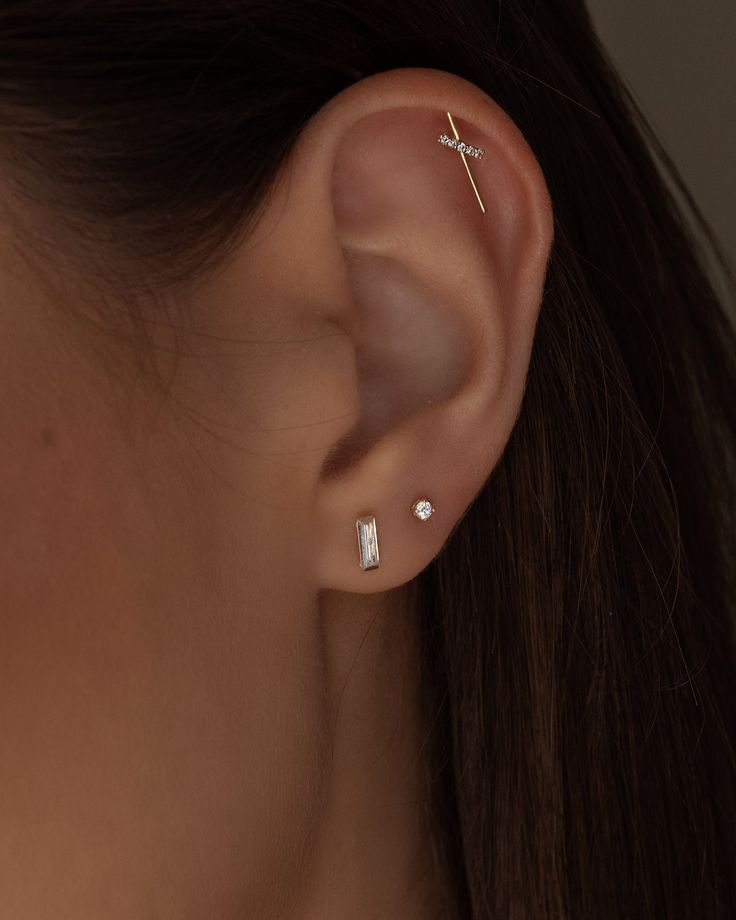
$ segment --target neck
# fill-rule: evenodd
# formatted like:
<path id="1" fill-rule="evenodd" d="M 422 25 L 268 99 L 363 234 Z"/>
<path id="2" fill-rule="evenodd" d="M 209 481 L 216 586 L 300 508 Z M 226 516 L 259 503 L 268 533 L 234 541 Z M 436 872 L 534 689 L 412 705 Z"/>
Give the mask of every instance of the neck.
<path id="1" fill-rule="evenodd" d="M 415 625 L 405 597 L 361 598 L 330 597 L 322 599 L 320 617 L 323 627 L 323 665 L 328 678 L 330 704 L 325 714 L 332 736 L 321 815 L 316 827 L 314 861 L 306 912 L 298 911 L 297 916 L 312 919 L 366 917 L 427 920 L 438 917 L 441 889 L 433 862 L 428 824 L 417 693 L 418 671 Z"/>

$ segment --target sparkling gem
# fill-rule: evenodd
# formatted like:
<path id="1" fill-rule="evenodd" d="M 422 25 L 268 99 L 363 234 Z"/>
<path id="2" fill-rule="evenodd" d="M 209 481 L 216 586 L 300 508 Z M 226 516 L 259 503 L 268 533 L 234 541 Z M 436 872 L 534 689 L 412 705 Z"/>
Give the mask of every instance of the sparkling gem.
<path id="1" fill-rule="evenodd" d="M 423 521 L 427 521 L 434 511 L 435 510 L 430 502 L 426 499 L 421 499 L 414 504 L 413 508 L 413 512 L 416 517 Z"/>
<path id="2" fill-rule="evenodd" d="M 379 553 L 375 517 L 373 516 L 365 516 L 356 520 L 356 524 L 358 540 L 360 560 L 360 567 L 363 569 L 371 569 L 379 567 Z"/>
<path id="3" fill-rule="evenodd" d="M 456 150 L 459 152 L 479 159 L 483 157 L 484 152 L 482 149 L 466 143 L 455 138 L 452 138 L 445 134 L 438 135 L 438 141 L 448 148 Z"/>

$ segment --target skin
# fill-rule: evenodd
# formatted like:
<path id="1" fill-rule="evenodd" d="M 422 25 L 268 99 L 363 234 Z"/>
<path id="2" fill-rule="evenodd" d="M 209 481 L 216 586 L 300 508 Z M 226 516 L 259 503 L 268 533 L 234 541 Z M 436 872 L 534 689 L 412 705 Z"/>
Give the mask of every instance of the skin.
<path id="1" fill-rule="evenodd" d="M 0 582 L 0 882 L 6 914 L 18 920 L 101 918 L 299 918 L 303 920 L 430 920 L 448 915 L 427 821 L 413 580 L 436 555 L 504 450 L 521 402 L 552 235 L 551 205 L 539 166 L 517 129 L 500 108 L 476 87 L 447 72 L 394 70 L 361 81 L 329 101 L 303 131 L 251 236 L 238 240 L 225 264 L 142 309 L 145 344 L 125 326 L 126 305 L 74 261 L 26 244 L 20 221 L 52 233 L 52 218 L 21 209 L 7 170 L 0 184 L 4 212 L 0 241 L 0 519 L 3 523 Z M 469 160 L 488 212 L 482 215 L 459 155 L 436 143 L 451 111 L 465 141 L 486 149 L 484 160 Z M 358 568 L 355 518 L 368 512 L 376 515 L 382 564 L 371 572 Z M 411 515 L 412 502 L 426 495 L 437 509 L 425 524 Z M 336 473 L 322 467 L 329 455 L 340 464 Z"/>

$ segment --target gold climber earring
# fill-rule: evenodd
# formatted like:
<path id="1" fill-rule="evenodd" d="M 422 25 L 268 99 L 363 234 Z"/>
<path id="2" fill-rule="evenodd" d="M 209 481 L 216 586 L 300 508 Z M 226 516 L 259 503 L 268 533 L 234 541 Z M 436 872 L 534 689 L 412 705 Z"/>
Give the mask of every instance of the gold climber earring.
<path id="1" fill-rule="evenodd" d="M 451 149 L 457 150 L 460 154 L 482 212 L 486 212 L 470 167 L 465 156 L 470 156 L 478 159 L 482 158 L 485 152 L 483 149 L 462 142 L 450 112 L 446 112 L 454 135 L 454 139 L 443 133 L 437 137 L 438 142 Z"/>

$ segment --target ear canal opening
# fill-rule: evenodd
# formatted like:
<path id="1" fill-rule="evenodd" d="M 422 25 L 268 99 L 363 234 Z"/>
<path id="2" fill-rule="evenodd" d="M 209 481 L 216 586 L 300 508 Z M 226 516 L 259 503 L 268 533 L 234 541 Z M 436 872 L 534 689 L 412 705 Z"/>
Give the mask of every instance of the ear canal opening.
<path id="1" fill-rule="evenodd" d="M 352 429 L 342 435 L 323 461 L 321 473 L 325 476 L 334 476 L 358 462 L 371 448 L 403 422 L 448 399 L 462 386 L 473 353 L 462 315 L 425 281 L 399 261 L 390 257 L 345 249 L 345 256 L 354 302 L 351 333 L 354 343 L 355 378 L 359 400 L 359 417 Z"/>

